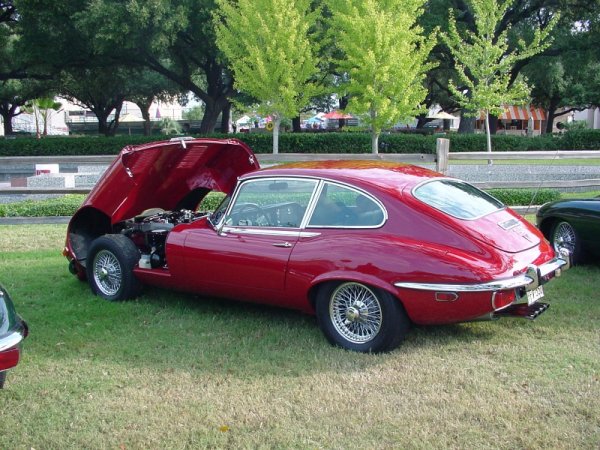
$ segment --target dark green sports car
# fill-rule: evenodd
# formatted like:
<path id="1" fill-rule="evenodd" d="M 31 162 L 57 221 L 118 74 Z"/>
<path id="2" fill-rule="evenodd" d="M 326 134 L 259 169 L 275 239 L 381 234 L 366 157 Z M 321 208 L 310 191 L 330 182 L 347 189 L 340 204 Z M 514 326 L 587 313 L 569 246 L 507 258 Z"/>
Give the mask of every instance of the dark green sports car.
<path id="1" fill-rule="evenodd" d="M 551 243 L 555 249 L 566 248 L 571 252 L 574 264 L 582 263 L 591 260 L 600 261 L 600 197 L 588 199 L 582 199 L 562 200 L 548 203 L 542 206 L 537 214 L 537 226 Z"/>
<path id="2" fill-rule="evenodd" d="M 0 389 L 3 388 L 6 377 L 6 371 L 16 366 L 20 358 L 22 341 L 28 335 L 28 329 L 26 324 L 16 312 L 10 297 L 4 288 L 0 284 Z"/>

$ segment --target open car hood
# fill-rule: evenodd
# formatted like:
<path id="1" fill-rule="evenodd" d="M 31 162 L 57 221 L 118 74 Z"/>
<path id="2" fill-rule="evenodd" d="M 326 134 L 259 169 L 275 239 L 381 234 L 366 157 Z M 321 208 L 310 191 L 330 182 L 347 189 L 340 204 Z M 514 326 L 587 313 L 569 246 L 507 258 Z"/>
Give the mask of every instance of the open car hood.
<path id="1" fill-rule="evenodd" d="M 239 176 L 260 168 L 252 150 L 243 142 L 233 139 L 226 140 L 208 139 L 176 139 L 156 143 L 125 147 L 104 174 L 90 193 L 83 206 L 92 206 L 107 214 L 113 224 L 135 216 L 150 208 L 161 208 L 165 210 L 194 209 L 207 193 L 214 190 L 231 194 Z"/>

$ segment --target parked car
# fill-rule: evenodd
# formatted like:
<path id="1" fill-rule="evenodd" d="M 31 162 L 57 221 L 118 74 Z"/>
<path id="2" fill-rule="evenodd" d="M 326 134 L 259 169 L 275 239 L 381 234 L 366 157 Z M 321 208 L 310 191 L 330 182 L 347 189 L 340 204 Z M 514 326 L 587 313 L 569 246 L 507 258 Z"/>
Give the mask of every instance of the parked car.
<path id="1" fill-rule="evenodd" d="M 555 250 L 562 248 L 568 249 L 572 254 L 574 265 L 591 259 L 600 260 L 600 196 L 596 198 L 561 200 L 545 204 L 539 209 L 536 219 L 538 227 L 553 246 Z"/>
<path id="2" fill-rule="evenodd" d="M 7 291 L 0 284 L 0 390 L 4 387 L 7 371 L 17 365 L 20 358 L 22 342 L 28 334 L 28 329 L 26 324 L 16 312 L 12 301 Z"/>
<path id="3" fill-rule="evenodd" d="M 93 293 L 109 301 L 136 297 L 145 284 L 219 297 L 282 306 L 316 314 L 318 323 L 329 341 L 344 348 L 364 352 L 388 351 L 399 345 L 411 324 L 441 324 L 513 316 L 534 319 L 549 306 L 538 301 L 544 296 L 542 285 L 570 266 L 566 252 L 558 257 L 537 229 L 494 198 L 468 184 L 419 167 L 379 161 L 333 161 L 296 163 L 260 170 L 253 152 L 238 140 L 176 140 L 124 148 L 69 223 L 64 253 L 74 274 L 89 281 Z M 225 198 L 214 212 L 197 211 L 200 202 L 210 190 L 224 192 Z"/>

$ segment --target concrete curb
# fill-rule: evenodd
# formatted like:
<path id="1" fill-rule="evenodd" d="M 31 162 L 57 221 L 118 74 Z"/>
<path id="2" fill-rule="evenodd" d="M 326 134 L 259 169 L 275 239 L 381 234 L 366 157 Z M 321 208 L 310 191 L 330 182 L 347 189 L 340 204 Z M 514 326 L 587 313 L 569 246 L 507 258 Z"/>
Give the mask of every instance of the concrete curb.
<path id="1" fill-rule="evenodd" d="M 4 217 L 0 218 L 0 225 L 17 225 L 40 224 L 66 224 L 70 221 L 71 217 L 69 216 L 53 216 L 49 217 Z"/>

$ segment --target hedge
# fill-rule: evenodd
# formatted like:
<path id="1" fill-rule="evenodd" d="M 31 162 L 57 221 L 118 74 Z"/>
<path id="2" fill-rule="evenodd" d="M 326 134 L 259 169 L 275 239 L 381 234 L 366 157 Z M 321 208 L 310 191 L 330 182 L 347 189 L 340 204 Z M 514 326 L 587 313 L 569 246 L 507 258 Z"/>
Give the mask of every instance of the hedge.
<path id="1" fill-rule="evenodd" d="M 136 145 L 158 140 L 156 136 L 118 136 L 110 138 L 100 137 L 47 137 L 42 139 L 26 138 L 10 138 L 0 139 L 0 156 L 106 155 L 116 154 L 127 145 Z M 279 147 L 281 153 L 371 153 L 371 139 L 369 133 L 331 132 L 309 133 L 281 133 Z M 544 135 L 536 137 L 529 137 L 498 135 L 492 137 L 494 151 L 555 150 L 600 150 L 600 130 L 573 130 L 560 135 Z M 441 136 L 401 133 L 385 133 L 380 136 L 380 153 L 435 153 L 436 139 Z M 216 138 L 237 138 L 248 144 L 255 153 L 272 153 L 272 135 L 268 133 L 239 133 L 234 135 L 212 134 L 207 137 Z M 451 152 L 480 151 L 486 150 L 486 139 L 484 134 L 450 134 L 446 136 L 451 142 Z"/>
<path id="2" fill-rule="evenodd" d="M 511 206 L 518 206 L 541 205 L 548 202 L 560 199 L 561 195 L 559 191 L 548 189 L 535 190 L 531 189 L 490 189 L 487 192 L 505 204 Z"/>
<path id="3" fill-rule="evenodd" d="M 0 217 L 34 217 L 57 216 L 72 216 L 83 202 L 86 196 L 82 195 L 69 194 L 64 196 L 43 200 L 28 200 L 4 204 L 0 204 Z M 539 205 L 549 201 L 560 199 L 560 193 L 554 190 L 504 189 L 494 189 L 487 191 L 492 195 L 507 205 L 516 206 L 526 206 L 532 204 Z M 224 197 L 224 194 L 217 192 L 211 192 L 199 205 L 198 211 L 212 211 L 218 206 Z"/>

